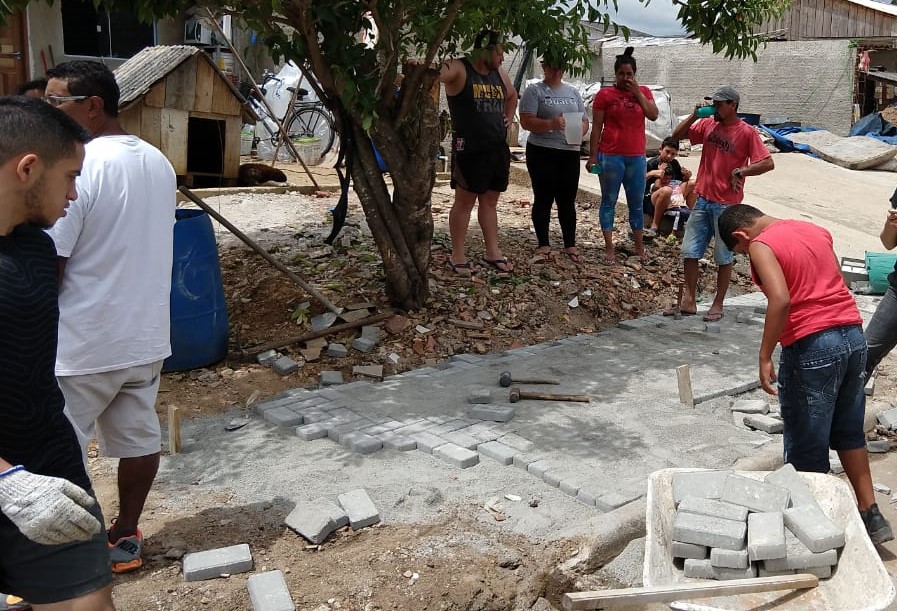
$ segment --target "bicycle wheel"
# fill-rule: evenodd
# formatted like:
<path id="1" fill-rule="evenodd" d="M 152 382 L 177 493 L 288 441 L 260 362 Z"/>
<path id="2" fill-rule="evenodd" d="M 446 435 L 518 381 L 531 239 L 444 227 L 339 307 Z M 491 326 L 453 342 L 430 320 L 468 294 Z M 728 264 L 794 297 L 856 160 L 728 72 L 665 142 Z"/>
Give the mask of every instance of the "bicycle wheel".
<path id="1" fill-rule="evenodd" d="M 332 147 L 335 136 L 331 118 L 327 112 L 317 107 L 299 109 L 292 117 L 287 127 L 287 133 L 307 164 L 317 164 Z"/>

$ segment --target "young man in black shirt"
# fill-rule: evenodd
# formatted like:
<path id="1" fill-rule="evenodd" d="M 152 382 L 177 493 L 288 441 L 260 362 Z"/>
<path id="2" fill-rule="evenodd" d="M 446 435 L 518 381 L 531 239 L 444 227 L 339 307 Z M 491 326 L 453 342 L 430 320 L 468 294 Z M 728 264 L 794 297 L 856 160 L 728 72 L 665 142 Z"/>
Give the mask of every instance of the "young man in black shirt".
<path id="1" fill-rule="evenodd" d="M 0 537 L 0 590 L 26 599 L 37 610 L 48 604 L 59 610 L 113 611 L 108 547 L 98 504 L 93 497 L 76 435 L 63 411 L 64 401 L 54 375 L 58 321 L 56 252 L 53 243 L 43 230 L 53 225 L 76 195 L 74 183 L 82 164 L 87 133 L 60 111 L 45 103 L 23 97 L 1 97 L 0 102 L 0 397 Z"/>
<path id="2" fill-rule="evenodd" d="M 694 204 L 696 197 L 691 171 L 686 168 L 682 168 L 676 157 L 679 151 L 679 141 L 671 137 L 667 137 L 662 141 L 658 155 L 648 160 L 647 164 L 646 185 L 643 208 L 645 213 L 653 218 L 650 227 L 645 230 L 645 237 L 653 237 L 657 234 L 661 220 L 668 209 L 685 206 L 690 209 Z M 663 178 L 665 174 L 669 176 L 669 183 L 660 186 L 657 181 Z"/>

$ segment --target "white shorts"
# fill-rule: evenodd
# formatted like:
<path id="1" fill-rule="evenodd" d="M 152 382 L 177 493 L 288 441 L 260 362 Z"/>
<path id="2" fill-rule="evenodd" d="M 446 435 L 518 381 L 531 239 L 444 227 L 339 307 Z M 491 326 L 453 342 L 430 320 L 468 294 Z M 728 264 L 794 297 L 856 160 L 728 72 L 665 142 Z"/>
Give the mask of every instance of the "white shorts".
<path id="1" fill-rule="evenodd" d="M 70 376 L 59 376 L 57 380 L 65 398 L 65 412 L 75 429 L 85 455 L 87 444 L 96 435 L 101 455 L 119 458 L 134 458 L 158 453 L 161 449 L 161 429 L 155 407 L 160 381 L 160 374 L 163 361 L 101 373 Z"/>

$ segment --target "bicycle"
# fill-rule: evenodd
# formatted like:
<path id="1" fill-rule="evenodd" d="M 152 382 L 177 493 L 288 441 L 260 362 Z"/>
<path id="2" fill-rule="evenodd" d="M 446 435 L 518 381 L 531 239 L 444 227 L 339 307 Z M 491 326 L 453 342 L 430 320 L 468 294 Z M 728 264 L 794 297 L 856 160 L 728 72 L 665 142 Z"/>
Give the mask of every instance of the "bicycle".
<path id="1" fill-rule="evenodd" d="M 281 119 L 281 125 L 285 126 L 287 135 L 307 164 L 313 165 L 319 163 L 332 148 L 335 140 L 335 132 L 332 115 L 320 99 L 308 101 L 309 92 L 306 88 L 289 86 L 285 89 L 290 94 L 292 102 Z M 241 91 L 261 121 L 270 138 L 265 138 L 272 147 L 288 150 L 287 155 L 292 156 L 287 147 L 282 146 L 280 127 L 271 118 L 257 91 L 248 83 L 241 83 Z M 267 89 L 270 84 L 284 82 L 274 73 L 265 69 L 260 87 L 262 95 L 267 94 Z M 252 146 L 257 147 L 262 138 L 255 136 Z"/>

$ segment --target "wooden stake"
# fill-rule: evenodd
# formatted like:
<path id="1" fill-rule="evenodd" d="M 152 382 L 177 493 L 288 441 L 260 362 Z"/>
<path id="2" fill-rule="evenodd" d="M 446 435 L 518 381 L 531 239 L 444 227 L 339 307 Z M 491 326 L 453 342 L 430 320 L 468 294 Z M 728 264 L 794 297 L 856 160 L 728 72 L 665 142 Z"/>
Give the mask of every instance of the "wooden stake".
<path id="1" fill-rule="evenodd" d="M 690 369 L 688 364 L 677 366 L 676 370 L 678 383 L 679 397 L 680 402 L 689 407 L 694 407 L 694 399 L 690 376 Z"/>
<path id="2" fill-rule="evenodd" d="M 169 447 L 169 454 L 172 455 L 180 453 L 181 447 L 180 424 L 181 424 L 179 408 L 173 405 L 168 405 L 168 425 Z"/>

